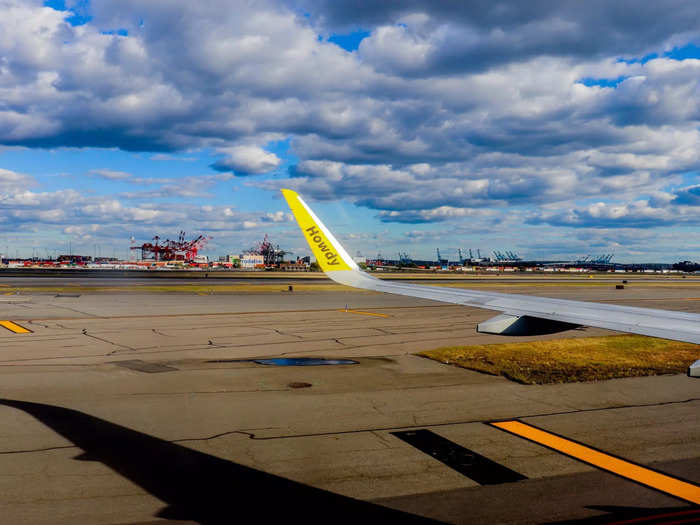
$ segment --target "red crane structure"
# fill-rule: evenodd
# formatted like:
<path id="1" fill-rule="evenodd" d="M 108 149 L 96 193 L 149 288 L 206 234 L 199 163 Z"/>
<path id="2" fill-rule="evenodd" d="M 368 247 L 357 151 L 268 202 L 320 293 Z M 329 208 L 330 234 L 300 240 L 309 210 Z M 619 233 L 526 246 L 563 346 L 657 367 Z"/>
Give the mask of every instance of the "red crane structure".
<path id="1" fill-rule="evenodd" d="M 283 259 L 288 252 L 280 249 L 279 245 L 273 245 L 266 233 L 264 239 L 249 251 L 249 253 L 257 254 L 263 256 L 265 266 L 271 266 L 278 265 Z"/>
<path id="2" fill-rule="evenodd" d="M 210 236 L 200 235 L 194 239 L 189 241 L 185 240 L 185 232 L 181 230 L 177 240 L 164 239 L 161 243 L 161 238 L 157 235 L 153 238 L 153 242 L 145 243 L 139 246 L 132 246 L 131 250 L 141 250 L 141 260 L 168 261 L 180 261 L 189 262 L 194 260 L 198 253 L 206 244 L 211 238 Z"/>

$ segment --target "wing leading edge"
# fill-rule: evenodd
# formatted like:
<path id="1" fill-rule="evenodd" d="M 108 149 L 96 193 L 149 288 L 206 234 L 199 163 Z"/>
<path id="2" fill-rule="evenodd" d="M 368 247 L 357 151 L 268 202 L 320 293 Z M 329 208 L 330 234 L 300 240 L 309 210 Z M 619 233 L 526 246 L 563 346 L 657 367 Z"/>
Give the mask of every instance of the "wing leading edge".
<path id="1" fill-rule="evenodd" d="M 381 280 L 362 272 L 336 239 L 296 192 L 284 188 L 283 193 L 303 233 L 323 271 L 336 282 L 353 287 L 498 311 L 514 318 L 532 318 L 565 325 L 584 325 L 693 343 L 700 344 L 700 314 L 579 301 L 515 294 L 511 294 L 390 282 Z"/>

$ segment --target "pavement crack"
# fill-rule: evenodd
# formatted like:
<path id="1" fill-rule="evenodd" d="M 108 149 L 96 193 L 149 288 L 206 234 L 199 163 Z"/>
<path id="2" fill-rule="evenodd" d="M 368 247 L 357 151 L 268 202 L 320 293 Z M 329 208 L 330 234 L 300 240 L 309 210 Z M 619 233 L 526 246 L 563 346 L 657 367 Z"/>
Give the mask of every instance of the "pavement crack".
<path id="1" fill-rule="evenodd" d="M 14 450 L 8 451 L 0 451 L 0 455 L 7 455 L 18 454 L 33 453 L 49 451 L 65 449 L 72 449 L 79 448 L 75 445 L 65 445 L 63 446 L 58 446 L 33 449 Z"/>
<path id="2" fill-rule="evenodd" d="M 268 440 L 301 438 L 308 437 L 331 436 L 372 432 L 391 431 L 389 430 L 435 427 L 443 427 L 457 425 L 481 423 L 490 423 L 496 420 L 491 419 L 476 419 L 435 423 L 425 422 L 419 425 L 414 413 L 412 414 L 413 424 L 409 425 L 403 425 L 358 429 L 339 431 L 271 436 L 260 437 L 251 432 L 250 439 L 263 441 Z M 690 398 L 685 400 L 675 401 L 668 401 L 642 404 L 620 405 L 587 409 L 582 409 L 550 412 L 546 413 L 537 413 L 522 415 L 516 415 L 506 418 L 501 418 L 498 420 L 516 420 L 541 417 L 599 412 L 626 409 L 657 407 L 689 403 L 700 401 L 700 398 Z"/>
<path id="3" fill-rule="evenodd" d="M 196 438 L 182 438 L 170 441 L 173 443 L 185 442 L 202 441 L 207 441 L 224 437 L 237 434 L 241 435 L 246 436 L 252 439 L 254 435 L 250 432 L 243 430 L 237 430 L 233 431 L 228 431 L 208 436 Z M 258 430 L 267 430 L 265 429 L 255 429 Z"/>
<path id="4" fill-rule="evenodd" d="M 202 394 L 208 394 L 251 393 L 274 392 L 288 392 L 290 388 L 279 388 L 261 389 L 240 389 L 200 391 L 188 391 L 166 392 L 137 392 L 129 394 L 131 396 L 160 396 L 179 395 Z M 197 369 L 200 370 L 211 370 L 214 368 L 208 368 L 206 369 Z"/>
<path id="5" fill-rule="evenodd" d="M 269 328 L 254 326 L 254 328 L 265 329 L 272 331 L 280 335 L 288 337 L 294 337 L 300 340 L 304 340 L 304 337 L 297 334 L 287 333 L 275 328 Z"/>
<path id="6" fill-rule="evenodd" d="M 200 437 L 173 439 L 175 440 L 167 440 L 168 442 L 173 443 L 207 441 L 231 435 L 239 434 L 251 438 L 255 435 L 251 432 L 246 430 L 237 430 L 233 431 L 227 431 L 208 436 Z M 57 446 L 32 449 L 25 449 L 0 451 L 0 455 L 27 454 L 50 451 L 69 449 L 76 449 L 81 448 L 76 445 L 65 445 L 61 446 Z M 268 428 L 251 429 L 254 430 L 273 430 L 278 427 L 270 427 Z"/>
<path id="7" fill-rule="evenodd" d="M 48 307 L 49 306 L 59 309 L 64 309 L 69 310 L 90 318 L 100 319 L 104 319 L 104 317 L 90 313 L 81 311 L 73 308 L 68 307 L 64 305 L 63 305 L 48 303 Z"/>
<path id="8" fill-rule="evenodd" d="M 108 344 L 132 351 L 137 349 L 128 346 L 117 343 L 88 333 L 87 330 L 83 329 L 82 334 L 83 335 Z M 107 355 L 110 355 L 115 352 L 112 352 Z"/>

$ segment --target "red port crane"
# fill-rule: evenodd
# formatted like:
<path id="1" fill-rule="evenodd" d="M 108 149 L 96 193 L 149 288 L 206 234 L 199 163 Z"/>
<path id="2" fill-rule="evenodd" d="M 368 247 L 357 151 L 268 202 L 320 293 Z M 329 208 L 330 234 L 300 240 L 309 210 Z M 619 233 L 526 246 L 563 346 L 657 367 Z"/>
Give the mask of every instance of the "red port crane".
<path id="1" fill-rule="evenodd" d="M 131 250 L 141 250 L 141 260 L 167 261 L 180 261 L 189 262 L 194 260 L 198 253 L 207 243 L 211 238 L 210 236 L 200 235 L 192 240 L 187 241 L 185 232 L 181 231 L 176 241 L 165 239 L 161 244 L 161 238 L 157 235 L 153 237 L 153 242 L 145 243 L 139 246 L 132 246 Z"/>

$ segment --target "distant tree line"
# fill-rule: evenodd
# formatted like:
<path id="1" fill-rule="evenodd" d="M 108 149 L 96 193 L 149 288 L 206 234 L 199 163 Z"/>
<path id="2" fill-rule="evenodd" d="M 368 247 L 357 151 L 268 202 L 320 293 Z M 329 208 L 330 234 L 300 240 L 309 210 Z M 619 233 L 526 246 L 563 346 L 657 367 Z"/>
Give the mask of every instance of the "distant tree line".
<path id="1" fill-rule="evenodd" d="M 673 264 L 673 269 L 685 272 L 691 272 L 700 271 L 700 263 L 689 261 L 683 261 Z"/>

